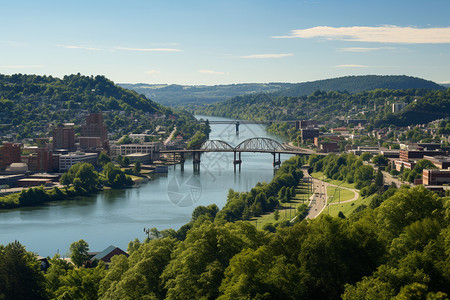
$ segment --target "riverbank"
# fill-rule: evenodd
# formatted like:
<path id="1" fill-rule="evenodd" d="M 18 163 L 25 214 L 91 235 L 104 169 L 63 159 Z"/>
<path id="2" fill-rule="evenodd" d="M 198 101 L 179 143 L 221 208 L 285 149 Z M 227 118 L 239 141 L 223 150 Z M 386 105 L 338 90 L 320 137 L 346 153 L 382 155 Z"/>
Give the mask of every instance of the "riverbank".
<path id="1" fill-rule="evenodd" d="M 0 211 L 0 233 L 0 240 L 7 243 L 17 240 L 26 245 L 28 251 L 38 252 L 41 256 L 52 256 L 57 252 L 64 255 L 72 242 L 84 239 L 92 249 L 103 249 L 111 245 L 126 249 L 129 242 L 138 237 L 141 241 L 147 237 L 142 228 L 156 228 L 163 230 L 171 228 L 177 230 L 190 221 L 194 208 L 198 206 L 207 206 L 214 203 L 220 208 L 225 205 L 229 189 L 242 192 L 248 191 L 259 182 L 269 182 L 274 178 L 273 158 L 271 154 L 255 153 L 243 153 L 242 171 L 234 173 L 232 153 L 205 153 L 201 158 L 200 172 L 193 168 L 192 158 L 187 156 L 183 167 L 179 165 L 168 166 L 168 173 L 151 173 L 152 180 L 146 183 L 141 183 L 138 188 L 120 189 L 105 189 L 101 192 L 84 196 L 78 196 L 75 201 L 64 200 L 33 207 L 25 207 Z M 266 133 L 264 126 L 256 124 L 242 125 L 239 135 L 236 134 L 234 125 L 217 124 L 211 125 L 210 140 L 224 140 L 234 145 L 254 136 L 262 137 L 277 138 Z M 180 198 L 185 196 L 192 201 L 178 204 Z M 220 118 L 207 117 L 211 120 L 224 120 Z M 283 161 L 291 155 L 281 155 Z"/>

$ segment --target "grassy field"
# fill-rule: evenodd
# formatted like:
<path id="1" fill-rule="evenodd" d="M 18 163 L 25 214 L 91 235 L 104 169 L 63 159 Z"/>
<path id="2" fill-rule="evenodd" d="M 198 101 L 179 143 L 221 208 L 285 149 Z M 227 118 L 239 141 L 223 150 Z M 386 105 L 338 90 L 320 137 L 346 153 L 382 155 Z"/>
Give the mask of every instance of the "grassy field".
<path id="1" fill-rule="evenodd" d="M 350 202 L 340 204 L 330 205 L 328 210 L 328 208 L 328 207 L 324 209 L 323 214 L 328 214 L 328 211 L 331 216 L 336 217 L 338 216 L 339 211 L 343 211 L 341 212 L 347 217 L 349 217 L 354 210 L 360 205 L 364 205 L 368 206 L 370 203 L 373 196 L 372 194 L 372 196 L 365 198 L 361 198 L 361 196 L 358 200 Z"/>
<path id="2" fill-rule="evenodd" d="M 350 200 L 354 198 L 355 194 L 354 192 L 349 190 L 340 188 L 333 186 L 328 186 L 327 189 L 327 194 L 329 197 L 334 195 L 334 196 L 331 201 L 332 202 L 336 202 Z"/>
<path id="3" fill-rule="evenodd" d="M 301 182 L 296 188 L 296 196 L 288 203 L 282 203 L 278 208 L 279 213 L 279 217 L 278 221 L 287 221 L 292 219 L 295 215 L 297 211 L 297 207 L 303 203 L 308 204 L 309 202 L 307 197 L 312 195 L 307 193 L 306 187 L 307 185 Z M 274 212 L 269 212 L 271 213 L 266 213 L 257 218 L 253 218 L 249 221 L 254 225 L 256 225 L 258 229 L 262 229 L 265 224 L 277 222 L 274 217 Z"/>
<path id="4" fill-rule="evenodd" d="M 310 175 L 314 178 L 319 179 L 323 181 L 331 184 L 338 185 L 349 188 L 355 189 L 355 188 L 354 184 L 352 184 L 342 181 L 334 180 L 327 178 L 326 177 L 323 173 L 324 172 L 314 172 Z"/>

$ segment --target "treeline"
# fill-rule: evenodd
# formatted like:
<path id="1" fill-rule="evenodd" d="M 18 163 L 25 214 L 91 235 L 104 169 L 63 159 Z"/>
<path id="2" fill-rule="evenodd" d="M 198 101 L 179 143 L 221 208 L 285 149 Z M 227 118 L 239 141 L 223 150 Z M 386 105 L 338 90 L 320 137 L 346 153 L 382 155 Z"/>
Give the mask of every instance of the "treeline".
<path id="1" fill-rule="evenodd" d="M 317 90 L 307 96 L 298 96 L 292 97 L 270 94 L 256 94 L 239 96 L 223 102 L 200 106 L 186 106 L 186 108 L 198 114 L 211 115 L 238 119 L 261 120 L 288 120 L 313 119 L 323 122 L 328 122 L 342 116 L 350 115 L 355 118 L 365 119 L 374 127 L 403 126 L 426 123 L 440 118 L 444 118 L 450 115 L 450 90 L 408 89 L 400 90 L 376 89 L 353 94 L 342 92 Z M 393 114 L 391 104 L 395 102 L 403 102 L 408 105 L 403 111 Z"/>
<path id="2" fill-rule="evenodd" d="M 332 179 L 346 182 L 354 185 L 356 189 L 360 189 L 361 196 L 368 196 L 383 189 L 384 184 L 383 180 L 383 176 L 380 170 L 376 172 L 372 166 L 364 164 L 364 156 L 357 156 L 351 153 L 345 153 L 341 155 L 332 154 L 325 156 L 311 155 L 309 159 L 309 163 L 311 171 L 316 172 L 323 172 L 326 177 Z M 366 159 L 370 159 L 370 154 Z"/>
<path id="3" fill-rule="evenodd" d="M 24 75 L 20 74 L 8 75 L 0 75 L 0 123 L 14 125 L 10 130 L 17 133 L 17 140 L 36 137 L 38 132 L 43 133 L 46 124 L 51 123 L 71 122 L 80 125 L 82 120 L 80 115 L 87 111 L 93 112 L 102 111 L 108 111 L 104 118 L 110 132 L 115 132 L 118 137 L 130 133 L 142 133 L 146 130 L 154 130 L 158 125 L 169 126 L 176 126 L 184 135 L 191 136 L 198 130 L 203 130 L 204 125 L 197 124 L 193 116 L 188 113 L 167 108 L 150 100 L 144 96 L 133 91 L 127 90 L 116 85 L 110 80 L 102 76 L 83 76 L 79 74 L 66 76 L 61 79 L 50 76 Z M 166 115 L 166 119 L 161 118 L 154 120 L 148 115 L 155 113 L 161 115 Z M 76 131 L 80 130 L 76 127 Z"/>
<path id="4" fill-rule="evenodd" d="M 123 171 L 112 163 L 108 162 L 103 165 L 103 170 L 99 173 L 95 171 L 93 165 L 88 163 L 78 163 L 74 165 L 65 173 L 61 176 L 60 183 L 66 187 L 62 189 L 55 187 L 47 191 L 42 187 L 24 189 L 19 193 L 0 197 L 0 209 L 15 208 L 25 206 L 36 206 L 48 202 L 63 200 L 68 198 L 72 198 L 76 196 L 86 195 L 100 191 L 103 185 L 115 188 L 122 188 L 134 185 L 132 178 Z"/>
<path id="5" fill-rule="evenodd" d="M 285 202 L 289 201 L 291 197 L 295 196 L 295 187 L 299 184 L 299 180 L 304 177 L 301 168 L 303 159 L 299 156 L 295 156 L 284 162 L 270 183 L 259 183 L 248 192 L 236 192 L 230 188 L 227 198 L 227 201 L 223 209 L 218 213 L 217 218 L 222 219 L 228 222 L 232 222 L 238 220 L 247 220 L 254 217 L 260 216 L 263 212 L 272 211 L 281 202 Z"/>
<path id="6" fill-rule="evenodd" d="M 450 293 L 450 262 L 448 254 L 450 235 L 450 202 L 420 186 L 415 188 L 390 189 L 378 198 L 376 205 L 353 214 L 347 219 L 335 218 L 325 215 L 313 220 L 302 221 L 290 227 L 280 228 L 274 233 L 259 231 L 247 221 L 224 222 L 223 218 L 202 218 L 201 211 L 193 225 L 183 238 L 167 235 L 142 243 L 135 241 L 129 245 L 130 257 L 116 256 L 107 271 L 101 264 L 94 268 L 74 268 L 56 257 L 45 275 L 31 255 L 26 253 L 18 243 L 0 247 L 0 277 L 4 284 L 0 285 L 0 296 L 9 299 L 29 298 L 36 299 L 50 298 L 57 299 L 267 299 L 446 299 Z M 203 209 L 207 215 L 216 210 Z"/>
<path id="7" fill-rule="evenodd" d="M 275 94 L 291 97 L 300 96 L 312 94 L 315 90 L 321 90 L 326 92 L 331 91 L 345 91 L 349 93 L 358 93 L 378 89 L 389 89 L 393 90 L 408 89 L 436 89 L 434 90 L 444 89 L 444 87 L 434 82 L 415 77 L 400 75 L 402 76 L 392 75 L 381 76 L 379 75 L 365 75 L 361 76 L 348 76 L 302 83 L 297 84 L 285 90 L 280 91 Z"/>

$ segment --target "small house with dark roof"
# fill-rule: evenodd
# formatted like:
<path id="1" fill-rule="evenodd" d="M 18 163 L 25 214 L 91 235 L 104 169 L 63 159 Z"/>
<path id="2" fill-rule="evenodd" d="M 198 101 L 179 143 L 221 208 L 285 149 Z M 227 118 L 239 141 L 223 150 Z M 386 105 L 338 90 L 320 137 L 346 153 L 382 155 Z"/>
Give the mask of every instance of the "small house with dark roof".
<path id="1" fill-rule="evenodd" d="M 116 255 L 124 255 L 128 258 L 129 254 L 117 247 L 111 245 L 104 250 L 98 253 L 91 258 L 91 261 L 97 260 L 99 261 L 101 260 L 107 264 L 111 262 L 111 258 Z"/>

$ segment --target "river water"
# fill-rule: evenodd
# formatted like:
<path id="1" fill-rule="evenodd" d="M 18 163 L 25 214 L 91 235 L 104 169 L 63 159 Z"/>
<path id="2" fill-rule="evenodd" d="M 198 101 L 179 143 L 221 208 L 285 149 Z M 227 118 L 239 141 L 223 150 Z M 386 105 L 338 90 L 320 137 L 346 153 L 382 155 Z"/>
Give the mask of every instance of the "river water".
<path id="1" fill-rule="evenodd" d="M 16 240 L 25 245 L 27 250 L 35 252 L 43 256 L 52 256 L 56 253 L 66 256 L 71 243 L 83 239 L 90 245 L 90 251 L 101 251 L 110 245 L 118 246 L 126 251 L 128 243 L 136 238 L 143 240 L 146 236 L 143 229 L 155 227 L 161 230 L 171 228 L 176 230 L 188 222 L 195 207 L 201 205 L 207 206 L 214 203 L 221 208 L 225 205 L 228 191 L 231 188 L 237 191 L 249 191 L 257 182 L 270 181 L 275 173 L 272 164 L 273 158 L 272 154 L 256 153 L 242 153 L 242 171 L 234 173 L 232 153 L 206 153 L 201 156 L 200 172 L 194 172 L 192 159 L 187 159 L 183 168 L 179 165 L 169 167 L 169 173 L 157 176 L 151 181 L 135 188 L 120 190 L 108 190 L 92 196 L 56 202 L 37 207 L 0 211 L 0 244 L 5 245 Z M 254 137 L 269 137 L 281 141 L 281 139 L 266 133 L 264 126 L 255 124 L 240 125 L 240 134 L 236 136 L 235 125 L 217 124 L 211 126 L 210 139 L 225 140 L 233 146 L 246 139 Z M 211 120 L 231 120 L 217 117 L 202 117 Z M 289 155 L 281 155 L 282 160 L 287 159 Z"/>

